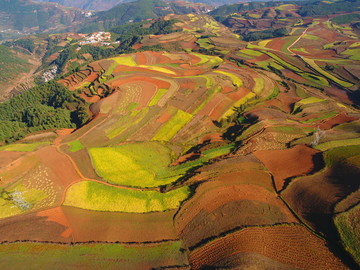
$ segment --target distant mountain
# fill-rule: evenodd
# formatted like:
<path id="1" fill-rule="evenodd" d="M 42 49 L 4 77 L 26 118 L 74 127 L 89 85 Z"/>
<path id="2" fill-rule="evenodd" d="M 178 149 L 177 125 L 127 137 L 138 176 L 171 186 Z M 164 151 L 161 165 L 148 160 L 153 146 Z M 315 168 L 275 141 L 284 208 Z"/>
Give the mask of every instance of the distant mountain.
<path id="1" fill-rule="evenodd" d="M 96 16 L 92 18 L 93 23 L 87 23 L 81 30 L 81 32 L 91 32 L 99 30 L 109 29 L 112 27 L 132 22 L 137 22 L 145 20 L 157 18 L 171 13 L 178 14 L 182 14 L 206 12 L 211 10 L 210 6 L 198 3 L 191 3 L 184 1 L 173 1 L 151 0 L 139 0 L 132 2 L 120 4 L 107 11 L 99 12 Z"/>
<path id="2" fill-rule="evenodd" d="M 122 3 L 131 2 L 135 0 L 36 0 L 36 2 L 55 2 L 64 6 L 75 7 L 87 10 L 102 11 L 108 10 L 117 5 Z M 188 2 L 199 3 L 207 4 L 213 6 L 219 6 L 228 4 L 232 4 L 240 2 L 239 0 L 188 0 Z M 172 1 L 176 1 L 177 3 L 177 0 L 169 0 Z"/>
<path id="3" fill-rule="evenodd" d="M 53 3 L 36 3 L 29 0 L 0 0 L 0 39 L 9 38 L 26 34 L 54 31 L 58 31 L 83 20 L 85 16 L 81 10 L 77 9 L 63 7 Z"/>
<path id="4" fill-rule="evenodd" d="M 210 12 L 213 17 L 221 17 L 229 15 L 240 12 L 249 11 L 257 9 L 270 7 L 274 7 L 286 4 L 295 4 L 301 6 L 298 12 L 299 15 L 304 16 L 310 16 L 327 15 L 342 12 L 351 12 L 359 6 L 360 0 L 331 0 L 329 1 L 269 1 L 242 3 L 237 4 L 220 6 L 220 7 Z"/>
<path id="5" fill-rule="evenodd" d="M 54 2 L 64 6 L 74 7 L 86 10 L 102 11 L 111 9 L 113 7 L 121 3 L 129 2 L 133 0 L 36 0 L 36 2 Z"/>

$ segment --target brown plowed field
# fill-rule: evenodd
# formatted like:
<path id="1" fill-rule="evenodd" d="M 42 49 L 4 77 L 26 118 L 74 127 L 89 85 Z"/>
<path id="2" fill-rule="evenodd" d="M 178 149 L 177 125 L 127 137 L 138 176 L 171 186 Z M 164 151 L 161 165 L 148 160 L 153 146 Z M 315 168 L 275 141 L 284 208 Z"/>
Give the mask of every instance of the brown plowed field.
<path id="1" fill-rule="evenodd" d="M 331 237 L 335 235 L 332 225 L 332 210 L 336 203 L 359 188 L 359 181 L 360 169 L 355 167 L 351 167 L 344 165 L 339 165 L 313 175 L 297 178 L 282 192 L 282 196 L 294 211 L 314 227 L 317 231 L 321 231 Z"/>
<path id="2" fill-rule="evenodd" d="M 345 115 L 346 114 L 340 114 L 328 120 L 323 123 L 320 124 L 319 127 L 322 130 L 326 130 L 330 129 L 335 126 L 341 124 L 348 122 L 350 122 L 357 119 L 357 118 Z"/>
<path id="3" fill-rule="evenodd" d="M 41 241 L 70 242 L 72 241 L 69 228 L 66 224 L 66 221 L 59 210 L 59 208 L 55 208 L 38 213 L 34 213 L 17 216 L 12 217 L 0 220 L 0 241 L 15 241 L 20 240 Z"/>
<path id="4" fill-rule="evenodd" d="M 73 238 L 75 242 L 98 241 L 106 241 L 113 242 L 117 241 L 122 242 L 140 242 L 170 240 L 178 239 L 173 225 L 173 217 L 175 213 L 175 210 L 161 212 L 142 214 L 135 214 L 93 211 L 85 210 L 73 207 L 63 206 L 62 208 L 73 232 Z"/>
<path id="5" fill-rule="evenodd" d="M 250 184 L 242 184 L 241 182 L 246 182 L 247 178 L 239 179 L 233 178 L 226 181 L 213 181 L 205 183 L 199 186 L 191 200 L 185 202 L 177 215 L 175 221 L 177 231 L 186 238 L 186 242 L 192 245 L 198 243 L 195 241 L 201 241 L 201 237 L 195 237 L 200 233 L 202 236 L 206 231 L 201 222 L 193 224 L 194 220 L 198 220 L 195 217 L 203 212 L 208 214 L 211 221 L 211 213 L 218 211 L 220 214 L 227 216 L 218 224 L 220 228 L 212 227 L 213 223 L 209 223 L 209 233 L 216 231 L 221 234 L 221 228 L 227 226 L 227 220 L 230 224 L 239 226 L 244 225 L 254 225 L 263 224 L 264 220 L 264 213 L 261 207 L 269 208 L 271 214 L 266 219 L 267 224 L 273 224 L 281 222 L 297 222 L 291 213 L 274 192 L 269 191 L 259 186 Z M 244 216 L 236 216 L 232 217 L 234 212 L 243 213 L 248 213 Z M 225 213 L 217 209 L 229 207 L 229 212 Z M 187 227 L 190 225 L 193 230 L 189 230 L 190 234 L 183 235 L 188 232 Z M 257 213 L 252 216 L 247 219 L 247 215 L 252 212 Z M 270 177 L 266 174 L 261 177 Z M 237 221 L 233 223 L 233 218 Z M 236 207 L 240 208 L 235 211 Z"/>
<path id="6" fill-rule="evenodd" d="M 219 261 L 243 252 L 257 253 L 284 264 L 303 269 L 316 270 L 321 270 L 326 269 L 333 270 L 348 269 L 340 260 L 331 253 L 324 241 L 315 236 L 302 226 L 298 225 L 289 226 L 258 227 L 252 227 L 241 230 L 216 239 L 195 250 L 190 253 L 190 262 L 193 269 L 205 269 L 215 264 Z"/>
<path id="7" fill-rule="evenodd" d="M 74 161 L 77 165 L 82 174 L 86 177 L 92 179 L 96 179 L 101 180 L 101 179 L 96 173 L 92 165 L 92 163 L 89 155 L 86 149 L 81 149 L 81 150 L 74 152 L 66 152 Z"/>
<path id="8" fill-rule="evenodd" d="M 284 223 L 287 219 L 278 206 L 261 202 L 254 200 L 234 200 L 209 211 L 205 208 L 196 214 L 180 233 L 180 236 L 183 240 L 186 247 L 193 247 L 205 239 L 219 235 L 224 232 L 226 232 L 235 228 L 258 225 L 270 225 Z"/>
<path id="9" fill-rule="evenodd" d="M 319 166 L 314 163 L 314 156 L 320 152 L 304 145 L 298 145 L 290 149 L 280 150 L 272 150 L 256 151 L 254 154 L 259 160 L 263 162 L 267 169 L 273 174 L 275 182 L 276 188 L 278 191 L 283 188 L 284 182 L 287 178 L 297 176 L 303 175 L 310 172 Z"/>
<path id="10" fill-rule="evenodd" d="M 259 270 L 263 269 L 274 270 L 299 270 L 301 269 L 290 265 L 284 264 L 264 256 L 258 253 L 242 252 L 237 254 L 227 257 L 217 262 L 213 266 L 217 269 L 246 269 L 251 270 L 249 269 Z"/>

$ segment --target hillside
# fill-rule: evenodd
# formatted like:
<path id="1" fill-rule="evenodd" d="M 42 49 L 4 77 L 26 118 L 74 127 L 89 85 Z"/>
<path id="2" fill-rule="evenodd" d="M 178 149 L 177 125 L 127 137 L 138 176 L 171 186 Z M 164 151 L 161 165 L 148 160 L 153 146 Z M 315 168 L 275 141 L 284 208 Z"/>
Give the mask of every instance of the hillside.
<path id="1" fill-rule="evenodd" d="M 245 32 L 239 35 L 207 14 L 167 14 L 162 17 L 111 28 L 112 33 L 96 33 L 86 34 L 64 33 L 43 37 L 48 51 L 44 56 L 43 65 L 56 65 L 59 71 L 56 81 L 44 83 L 0 105 L 0 269 L 135 269 L 357 269 L 360 264 L 359 184 L 360 166 L 360 37 L 352 20 L 345 13 L 299 17 L 300 5 L 284 4 L 239 12 L 228 17 L 246 21 L 253 15 L 254 21 L 246 28 L 263 32 L 269 19 L 277 23 L 285 22 L 287 34 L 244 42 Z M 144 5 L 159 7 L 158 17 L 165 7 L 162 2 L 148 1 Z M 104 35 L 107 41 L 88 42 L 93 36 Z"/>
<path id="2" fill-rule="evenodd" d="M 80 32 L 89 32 L 108 29 L 115 26 L 135 22 L 161 17 L 172 13 L 176 14 L 201 13 L 210 10 L 209 6 L 202 4 L 189 4 L 189 2 L 183 1 L 178 1 L 148 0 L 139 0 L 128 3 L 123 3 L 118 5 L 107 11 L 100 12 L 92 19 L 93 23 L 89 23 L 80 30 Z"/>
<path id="3" fill-rule="evenodd" d="M 38 61 L 37 57 L 15 50 L 9 48 L 2 45 L 0 45 L 0 101 L 3 101 L 11 95 L 10 92 L 17 86 L 21 83 L 26 87 L 27 82 L 26 77 L 30 74 L 36 69 L 38 65 Z"/>
<path id="4" fill-rule="evenodd" d="M 7 39 L 17 37 L 23 35 L 44 32 L 55 31 L 59 31 L 84 20 L 85 18 L 84 14 L 79 10 L 62 7 L 51 3 L 36 3 L 29 0 L 0 0 L 0 39 Z"/>

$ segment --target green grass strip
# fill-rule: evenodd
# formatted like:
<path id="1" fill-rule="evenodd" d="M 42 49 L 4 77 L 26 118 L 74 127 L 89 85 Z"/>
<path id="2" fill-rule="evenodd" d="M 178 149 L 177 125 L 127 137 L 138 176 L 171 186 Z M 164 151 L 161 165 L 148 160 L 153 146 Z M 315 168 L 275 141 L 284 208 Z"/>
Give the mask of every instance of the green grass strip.
<path id="1" fill-rule="evenodd" d="M 343 81 L 329 73 L 324 70 L 317 65 L 313 59 L 310 59 L 302 57 L 303 61 L 312 67 L 315 70 L 327 78 L 340 85 L 344 87 L 349 87 L 353 86 L 353 84 Z"/>
<path id="2" fill-rule="evenodd" d="M 254 86 L 253 92 L 258 95 L 262 92 L 265 86 L 265 80 L 262 78 L 254 78 L 255 84 L 255 88 Z"/>
<path id="3" fill-rule="evenodd" d="M 358 205 L 345 212 L 338 214 L 334 219 L 334 223 L 339 233 L 341 239 L 342 244 L 346 250 L 350 253 L 358 264 L 360 264 L 360 220 L 359 216 L 360 212 L 360 203 Z"/>
<path id="4" fill-rule="evenodd" d="M 333 148 L 347 146 L 355 145 L 359 145 L 360 143 L 360 138 L 352 138 L 354 139 L 349 139 L 332 141 L 328 142 L 322 143 L 314 147 L 314 148 L 319 150 L 322 151 L 326 151 Z"/>
<path id="5" fill-rule="evenodd" d="M 236 75 L 232 73 L 224 71 L 218 70 L 213 71 L 220 74 L 222 74 L 228 77 L 232 80 L 232 84 L 235 86 L 240 87 L 243 85 L 243 81 Z"/>
<path id="6" fill-rule="evenodd" d="M 312 123 L 316 121 L 330 118 L 334 117 L 339 114 L 337 113 L 339 112 L 329 112 L 331 113 L 323 114 L 322 116 L 306 120 L 307 121 L 302 121 L 302 123 Z"/>
<path id="7" fill-rule="evenodd" d="M 169 242 L 139 245 L 125 245 L 117 243 L 85 243 L 70 245 L 62 245 L 49 243 L 23 242 L 9 243 L 0 245 L 0 249 L 1 265 L 3 269 L 25 269 L 29 270 L 46 269 L 58 270 L 67 269 L 89 269 L 93 270 L 106 269 L 143 269 L 144 265 L 149 266 L 158 267 L 160 263 L 166 264 L 169 262 L 175 264 L 181 264 L 187 261 L 185 252 L 181 252 L 183 244 L 179 241 Z"/>
<path id="8" fill-rule="evenodd" d="M 163 96 L 168 90 L 169 89 L 165 89 L 161 88 L 162 89 L 158 89 L 156 93 L 149 103 L 148 106 L 152 106 L 156 105 Z"/>
<path id="9" fill-rule="evenodd" d="M 326 165 L 330 167 L 347 159 L 348 158 L 355 156 L 360 155 L 360 145 L 351 145 L 353 146 L 348 146 L 335 148 L 329 150 L 324 153 L 324 158 Z"/>
<path id="10" fill-rule="evenodd" d="M 161 141 L 169 141 L 194 117 L 190 114 L 181 110 L 178 110 L 174 116 L 166 123 L 165 123 L 155 135 L 152 139 L 154 142 L 154 140 Z"/>

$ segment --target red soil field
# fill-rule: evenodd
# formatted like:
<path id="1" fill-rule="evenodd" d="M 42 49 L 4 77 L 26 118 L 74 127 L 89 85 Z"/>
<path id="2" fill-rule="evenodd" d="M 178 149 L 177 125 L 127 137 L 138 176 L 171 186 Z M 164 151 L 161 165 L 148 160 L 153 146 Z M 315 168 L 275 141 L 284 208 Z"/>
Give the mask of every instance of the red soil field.
<path id="1" fill-rule="evenodd" d="M 61 233 L 61 236 L 65 238 L 69 238 L 71 236 L 72 232 L 72 231 L 66 217 L 62 208 L 63 207 L 57 207 L 50 209 L 41 211 L 37 213 L 37 216 L 42 217 L 46 217 L 46 221 L 48 221 L 55 222 L 68 228 L 68 229 Z"/>
<path id="2" fill-rule="evenodd" d="M 19 158 L 26 153 L 22 152 L 14 152 L 4 151 L 0 151 L 0 168 L 3 167 Z M 1 185 L 1 180 L 0 183 Z"/>
<path id="3" fill-rule="evenodd" d="M 146 65 L 147 63 L 147 59 L 145 54 L 141 52 L 137 53 L 135 56 L 135 60 L 137 64 L 142 65 Z"/>
<path id="4" fill-rule="evenodd" d="M 319 151 L 311 148 L 304 145 L 298 145 L 290 149 L 280 150 L 272 150 L 256 151 L 254 154 L 266 167 L 274 176 L 275 184 L 278 191 L 282 189 L 285 180 L 290 177 L 298 176 L 303 175 L 310 172 L 316 168 L 318 164 L 314 164 L 314 157 Z"/>
<path id="5" fill-rule="evenodd" d="M 337 203 L 359 188 L 359 181 L 360 169 L 357 167 L 340 164 L 340 165 L 327 169 L 315 174 L 297 178 L 291 182 L 287 188 L 281 192 L 282 196 L 291 207 L 295 211 L 317 231 L 327 234 L 328 237 L 333 237 L 336 233 L 332 224 L 333 208 Z"/>
<path id="6" fill-rule="evenodd" d="M 69 228 L 66 224 L 66 220 L 64 220 L 58 210 L 53 210 L 51 209 L 46 211 L 39 215 L 36 213 L 25 214 L 18 216 L 11 217 L 4 219 L 0 219 L 0 242 L 9 241 L 9 242 L 21 240 L 40 241 L 67 242 L 71 242 L 72 240 L 69 234 Z"/>
<path id="7" fill-rule="evenodd" d="M 90 211 L 72 207 L 64 206 L 62 209 L 71 226 L 74 241 L 78 242 L 95 241 L 106 241 L 113 242 L 117 241 L 122 242 L 140 242 L 170 240 L 175 240 L 177 237 L 173 224 L 173 215 L 175 214 L 175 210 L 163 212 L 158 212 L 143 214 L 135 214 L 108 212 Z"/>
<path id="8" fill-rule="evenodd" d="M 161 123 L 165 123 L 171 119 L 172 115 L 172 113 L 171 115 L 168 111 L 164 111 L 160 116 L 161 117 L 157 118 L 157 121 Z"/>
<path id="9" fill-rule="evenodd" d="M 157 89 L 158 90 L 157 86 L 151 83 L 146 82 L 142 81 L 143 82 L 137 82 L 136 84 L 140 86 L 142 90 L 141 93 L 139 108 L 138 106 L 137 109 L 140 109 L 146 107 L 152 98 L 156 93 Z"/>
<path id="10" fill-rule="evenodd" d="M 234 92 L 227 94 L 227 97 L 233 100 L 233 101 L 237 101 L 244 97 L 245 96 L 249 93 L 250 93 L 250 90 L 249 90 L 244 87 L 242 87 L 239 89 L 235 92 Z"/>
<path id="11" fill-rule="evenodd" d="M 255 203 L 263 203 L 277 207 L 276 211 L 272 212 L 273 216 L 269 219 L 278 224 L 279 219 L 283 222 L 296 222 L 296 220 L 291 213 L 274 192 L 269 191 L 257 185 L 247 184 L 247 180 L 246 176 L 244 177 L 240 174 L 234 174 L 230 181 L 229 177 L 226 181 L 213 181 L 205 183 L 199 186 L 191 200 L 184 203 L 176 217 L 176 229 L 180 234 L 186 227 L 195 218 L 197 214 L 203 211 L 210 213 L 222 206 L 230 203 L 234 201 L 251 201 Z M 259 172 L 257 176 L 270 178 L 267 174 L 260 176 Z M 257 225 L 255 218 L 252 225 Z M 239 179 L 233 178 L 237 176 Z M 253 173 L 257 173 L 255 170 Z M 260 214 L 259 218 L 262 218 Z"/>
<path id="12" fill-rule="evenodd" d="M 331 253 L 327 246 L 325 241 L 315 236 L 302 226 L 296 225 L 291 226 L 253 227 L 241 230 L 216 239 L 195 250 L 190 253 L 190 263 L 193 269 L 200 269 L 205 266 L 210 266 L 223 259 L 244 252 L 248 252 L 257 253 L 292 267 L 298 267 L 302 269 L 316 269 L 320 270 L 325 269 L 348 269 L 340 260 Z"/>
<path id="13" fill-rule="evenodd" d="M 74 166 L 71 162 L 68 157 L 58 152 L 55 146 L 48 146 L 50 147 L 45 147 L 37 151 L 36 154 L 39 158 L 41 162 L 52 170 L 57 177 L 60 186 L 66 187 L 74 183 L 82 180 L 77 172 L 74 168 Z"/>
<path id="14" fill-rule="evenodd" d="M 346 114 L 340 114 L 324 122 L 319 125 L 319 128 L 323 130 L 328 130 L 335 126 L 343 123 L 350 122 L 357 119 L 357 118 L 345 115 Z"/>
<path id="15" fill-rule="evenodd" d="M 153 84 L 154 84 L 159 88 L 164 88 L 168 89 L 170 87 L 170 83 L 169 83 L 166 81 L 162 80 L 159 78 L 154 78 L 142 76 L 131 76 L 131 77 L 124 79 L 120 79 L 110 82 L 112 86 L 117 87 L 115 86 L 120 86 L 129 83 L 134 83 L 135 81 L 146 82 Z"/>

